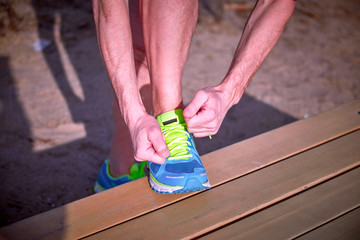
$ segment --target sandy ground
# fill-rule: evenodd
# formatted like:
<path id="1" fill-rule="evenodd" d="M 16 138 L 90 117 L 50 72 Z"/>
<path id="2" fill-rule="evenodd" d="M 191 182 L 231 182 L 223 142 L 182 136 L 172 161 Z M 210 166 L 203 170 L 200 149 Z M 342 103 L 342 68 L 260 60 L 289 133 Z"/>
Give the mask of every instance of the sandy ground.
<path id="1" fill-rule="evenodd" d="M 0 7 L 0 190 L 0 226 L 28 217 L 90 195 L 99 167 L 108 154 L 112 137 L 112 116 L 111 111 L 112 91 L 98 51 L 93 22 L 91 4 L 86 0 L 70 1 L 23 0 L 11 2 L 2 1 Z M 356 0 L 330 0 L 322 4 L 318 0 L 298 1 L 295 12 L 277 45 L 256 75 L 239 104 L 230 109 L 219 133 L 211 139 L 197 139 L 198 151 L 203 154 L 306 117 L 310 117 L 360 97 L 360 48 L 360 2 Z M 244 1 L 234 5 L 235 1 L 227 1 L 224 10 L 202 1 L 199 21 L 193 39 L 183 79 L 183 95 L 185 104 L 189 102 L 198 89 L 218 84 L 226 72 L 246 20 L 254 1 Z M 42 51 L 36 51 L 30 46 L 39 38 L 49 40 L 51 44 Z M 233 10 L 240 6 L 242 10 Z"/>

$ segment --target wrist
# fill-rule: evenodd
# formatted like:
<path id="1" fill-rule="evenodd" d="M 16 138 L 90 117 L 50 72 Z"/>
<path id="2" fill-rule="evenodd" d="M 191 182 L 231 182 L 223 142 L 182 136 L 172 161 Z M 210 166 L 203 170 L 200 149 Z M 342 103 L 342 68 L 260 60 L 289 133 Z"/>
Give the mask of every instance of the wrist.
<path id="1" fill-rule="evenodd" d="M 143 105 L 139 104 L 134 104 L 134 103 L 127 106 L 125 106 L 121 107 L 121 110 L 124 120 L 130 131 L 135 128 L 140 119 L 147 115 L 148 115 Z"/>
<path id="2" fill-rule="evenodd" d="M 243 94 L 245 89 L 241 87 L 238 83 L 239 80 L 229 79 L 230 78 L 225 78 L 222 83 L 215 87 L 218 90 L 225 96 L 226 102 L 230 104 L 230 107 L 238 103 L 240 100 Z"/>

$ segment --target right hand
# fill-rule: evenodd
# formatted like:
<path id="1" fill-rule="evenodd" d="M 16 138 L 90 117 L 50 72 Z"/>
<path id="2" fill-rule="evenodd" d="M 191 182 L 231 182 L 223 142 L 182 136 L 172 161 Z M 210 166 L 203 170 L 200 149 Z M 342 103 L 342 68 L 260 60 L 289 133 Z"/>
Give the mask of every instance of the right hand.
<path id="1" fill-rule="evenodd" d="M 133 127 L 129 127 L 130 132 L 134 149 L 134 158 L 138 161 L 148 161 L 153 162 L 159 164 L 163 164 L 167 158 L 170 154 L 169 150 L 165 142 L 165 139 L 159 124 L 155 118 L 151 115 L 145 114 L 139 118 Z"/>

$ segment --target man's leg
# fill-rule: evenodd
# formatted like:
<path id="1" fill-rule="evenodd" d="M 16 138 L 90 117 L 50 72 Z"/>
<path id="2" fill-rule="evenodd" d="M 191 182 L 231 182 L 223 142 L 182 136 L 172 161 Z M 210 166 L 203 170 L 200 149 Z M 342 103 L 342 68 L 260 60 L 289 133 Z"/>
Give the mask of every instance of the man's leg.
<path id="1" fill-rule="evenodd" d="M 198 12 L 198 1 L 194 0 L 141 0 L 141 14 L 143 25 L 144 40 L 152 87 L 154 114 L 156 116 L 162 113 L 179 108 L 183 108 L 181 85 L 182 72 L 186 61 L 193 32 L 196 25 Z"/>
<path id="2" fill-rule="evenodd" d="M 151 114 L 153 110 L 152 103 L 152 98 L 149 73 L 145 53 L 145 49 L 142 31 L 142 25 L 140 17 L 139 2 L 137 1 L 129 1 L 130 22 L 131 24 L 133 47 L 134 57 L 137 76 L 139 90 L 141 94 L 142 101 L 148 113 Z M 134 155 L 132 142 L 128 128 L 120 112 L 118 102 L 115 97 L 113 104 L 114 133 L 109 160 L 111 176 L 118 177 L 124 174 L 129 174 L 130 167 L 134 162 Z"/>
<path id="3" fill-rule="evenodd" d="M 162 165 L 151 162 L 149 162 L 149 179 L 150 185 L 156 192 L 167 194 L 175 194 L 201 190 L 210 188 L 210 184 L 207 177 L 206 171 L 194 146 L 193 138 L 187 130 L 186 124 L 182 112 L 183 105 L 182 98 L 181 83 L 182 73 L 187 57 L 193 32 L 197 21 L 198 5 L 198 1 L 192 0 L 142 0 L 141 11 L 144 33 L 144 40 L 152 87 L 154 114 L 157 118 L 169 149 L 170 155 Z"/>
<path id="4" fill-rule="evenodd" d="M 113 177 L 117 177 L 125 174 L 129 174 L 130 167 L 134 162 L 134 158 L 133 147 L 129 131 L 127 126 L 124 121 L 123 117 L 120 112 L 118 104 L 115 97 L 113 104 L 114 133 L 110 154 L 109 160 L 110 167 L 110 171 Z M 149 74 L 146 66 L 146 62 L 142 62 L 136 61 L 135 63 L 137 66 L 138 71 L 139 89 L 145 107 L 148 113 L 152 113 L 152 101 Z"/>
<path id="5" fill-rule="evenodd" d="M 142 29 L 137 1 L 130 1 L 129 4 L 133 41 L 135 64 L 136 64 L 139 89 L 142 94 L 143 102 L 148 112 L 152 111 L 152 102 L 154 105 L 154 116 L 178 108 L 183 108 L 181 88 L 181 79 L 182 73 L 187 57 L 193 31 L 196 25 L 198 9 L 198 1 L 177 1 L 152 0 L 150 1 L 142 1 L 141 12 L 143 25 Z M 129 173 L 129 169 L 133 161 L 133 149 L 129 133 L 118 106 L 117 101 L 114 101 L 113 107 L 114 123 L 114 136 L 110 153 L 110 168 L 111 174 L 115 177 Z M 150 87 L 149 69 L 151 81 L 152 101 Z M 148 64 L 145 58 L 145 48 L 146 48 Z"/>

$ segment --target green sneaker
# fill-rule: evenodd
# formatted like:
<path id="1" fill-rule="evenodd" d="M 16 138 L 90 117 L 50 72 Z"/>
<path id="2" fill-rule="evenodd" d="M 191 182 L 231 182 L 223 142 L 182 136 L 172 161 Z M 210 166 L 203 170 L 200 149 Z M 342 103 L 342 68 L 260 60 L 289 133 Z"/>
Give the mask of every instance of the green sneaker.
<path id="1" fill-rule="evenodd" d="M 115 178 L 111 176 L 108 162 L 107 158 L 102 165 L 98 175 L 97 180 L 93 189 L 95 193 L 98 193 L 117 186 L 145 176 L 145 168 L 147 165 L 147 161 L 139 162 L 137 162 L 131 165 L 130 170 L 130 174 L 128 175 L 123 175 L 119 177 Z"/>

